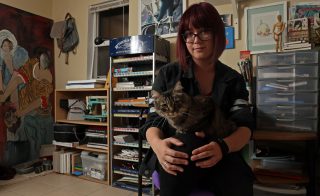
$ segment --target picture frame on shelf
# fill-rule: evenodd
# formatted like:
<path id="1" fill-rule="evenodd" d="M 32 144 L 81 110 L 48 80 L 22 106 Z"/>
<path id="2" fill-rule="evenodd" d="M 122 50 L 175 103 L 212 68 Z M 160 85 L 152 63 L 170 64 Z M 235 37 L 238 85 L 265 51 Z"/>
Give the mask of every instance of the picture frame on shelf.
<path id="1" fill-rule="evenodd" d="M 138 16 L 139 20 L 139 34 L 144 35 L 149 34 L 153 34 L 158 35 L 164 38 L 173 37 L 177 35 L 178 27 L 179 22 L 182 15 L 186 8 L 186 0 L 173 1 L 151 0 L 139 0 Z M 170 8 L 172 8 L 172 14 L 170 17 Z"/>
<path id="2" fill-rule="evenodd" d="M 256 54 L 266 52 L 275 52 L 275 47 L 276 43 L 274 39 L 273 28 L 274 25 L 277 21 L 277 16 L 281 14 L 282 22 L 287 23 L 287 1 L 283 1 L 269 4 L 250 7 L 246 7 L 244 11 L 245 17 L 245 34 L 246 44 L 247 50 L 251 50 L 251 54 Z M 285 31 L 283 31 L 282 36 L 283 42 L 286 35 Z"/>

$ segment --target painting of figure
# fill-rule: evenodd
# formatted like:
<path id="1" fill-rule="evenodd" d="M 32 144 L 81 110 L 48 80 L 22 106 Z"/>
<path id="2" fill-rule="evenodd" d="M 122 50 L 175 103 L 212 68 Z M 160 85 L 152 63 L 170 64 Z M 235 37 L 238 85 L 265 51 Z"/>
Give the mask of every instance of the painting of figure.
<path id="1" fill-rule="evenodd" d="M 53 42 L 49 35 L 53 21 L 50 19 L 2 4 L 0 4 L 0 109 L 0 165 L 12 166 L 24 162 L 34 160 L 38 158 L 41 145 L 52 143 L 53 135 L 53 112 L 52 108 L 53 100 L 54 79 Z"/>

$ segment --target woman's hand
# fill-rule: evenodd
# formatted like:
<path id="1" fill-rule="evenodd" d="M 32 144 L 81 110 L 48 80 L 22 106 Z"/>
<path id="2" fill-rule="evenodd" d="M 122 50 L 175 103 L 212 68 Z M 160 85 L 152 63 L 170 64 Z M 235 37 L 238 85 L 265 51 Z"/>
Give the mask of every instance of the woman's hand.
<path id="1" fill-rule="evenodd" d="M 222 152 L 220 147 L 217 143 L 212 141 L 210 143 L 200 147 L 192 151 L 191 161 L 196 161 L 196 166 L 200 167 L 201 168 L 208 168 L 213 166 L 217 164 L 222 158 Z M 196 132 L 196 135 L 203 138 L 205 136 L 203 132 Z M 200 159 L 205 159 L 203 160 Z"/>
<path id="2" fill-rule="evenodd" d="M 171 174 L 173 175 L 177 175 L 177 172 L 183 172 L 183 168 L 178 165 L 188 165 L 188 155 L 185 153 L 173 150 L 170 147 L 173 145 L 179 146 L 183 145 L 183 143 L 177 139 L 171 137 L 162 140 L 158 140 L 158 142 L 153 147 L 153 149 L 157 156 L 158 160 L 162 166 L 162 167 L 166 172 Z"/>

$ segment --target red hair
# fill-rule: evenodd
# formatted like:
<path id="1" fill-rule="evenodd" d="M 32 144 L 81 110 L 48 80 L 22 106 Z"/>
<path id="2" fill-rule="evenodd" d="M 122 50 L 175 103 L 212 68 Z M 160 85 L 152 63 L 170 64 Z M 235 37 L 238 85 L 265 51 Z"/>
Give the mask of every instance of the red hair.
<path id="1" fill-rule="evenodd" d="M 215 7 L 210 4 L 205 2 L 195 4 L 191 5 L 183 14 L 180 20 L 177 38 L 176 56 L 183 70 L 185 70 L 189 67 L 188 62 L 188 58 L 190 58 L 190 55 L 187 49 L 186 44 L 183 39 L 182 34 L 189 29 L 190 26 L 197 29 L 203 28 L 206 29 L 211 29 L 213 34 L 213 39 L 211 40 L 214 45 L 214 53 L 213 51 L 214 58 L 214 62 L 217 62 L 219 57 L 220 57 L 225 48 L 226 42 L 224 24 L 218 12 Z"/>

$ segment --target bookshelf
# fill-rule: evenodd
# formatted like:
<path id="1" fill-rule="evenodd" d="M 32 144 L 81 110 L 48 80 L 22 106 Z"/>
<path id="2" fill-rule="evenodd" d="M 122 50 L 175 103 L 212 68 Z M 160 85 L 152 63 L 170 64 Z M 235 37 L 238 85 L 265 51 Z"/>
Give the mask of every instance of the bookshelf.
<path id="1" fill-rule="evenodd" d="M 88 96 L 98 96 L 107 97 L 107 101 L 106 106 L 110 105 L 109 104 L 109 94 L 108 85 L 104 88 L 100 88 L 92 89 L 94 88 L 80 89 L 55 89 L 55 102 L 54 106 L 55 114 L 55 123 L 62 124 L 66 124 L 83 125 L 87 128 L 93 127 L 97 127 L 105 130 L 105 136 L 107 140 L 108 145 L 109 145 L 109 125 L 108 121 L 109 115 L 107 115 L 107 119 L 101 121 L 104 121 L 102 122 L 94 120 L 68 120 L 68 111 L 61 107 L 60 106 L 60 100 L 75 99 L 83 100 L 85 101 Z M 62 149 L 67 152 L 80 152 L 85 151 L 91 153 L 101 154 L 105 154 L 106 158 L 106 164 L 104 164 L 105 171 L 106 175 L 105 174 L 105 179 L 101 180 L 102 179 L 96 179 L 90 176 L 86 176 L 82 175 L 76 177 L 83 179 L 99 183 L 106 184 L 110 184 L 110 179 L 109 162 L 110 164 L 109 155 L 109 146 L 104 147 L 104 149 L 93 147 L 88 147 L 86 141 L 84 141 L 77 145 L 67 146 L 63 145 L 58 142 L 55 144 L 57 151 Z"/>

